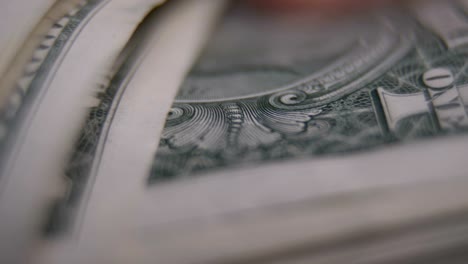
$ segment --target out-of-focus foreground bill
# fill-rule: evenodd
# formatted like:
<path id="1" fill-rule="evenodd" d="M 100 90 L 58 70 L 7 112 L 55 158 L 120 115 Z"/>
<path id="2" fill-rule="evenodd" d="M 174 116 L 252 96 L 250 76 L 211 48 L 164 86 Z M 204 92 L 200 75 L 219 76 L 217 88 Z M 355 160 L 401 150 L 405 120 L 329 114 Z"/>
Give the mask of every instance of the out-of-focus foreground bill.
<path id="1" fill-rule="evenodd" d="M 0 263 L 21 263 L 30 256 L 32 246 L 36 244 L 49 210 L 51 200 L 62 194 L 65 183 L 64 170 L 75 139 L 78 135 L 80 126 L 93 102 L 98 84 L 104 81 L 118 55 L 138 25 L 148 12 L 162 1 L 156 0 L 90 0 L 88 1 L 58 1 L 52 5 L 45 1 L 36 1 L 26 4 L 24 0 L 5 4 L 24 9 L 25 15 L 31 10 L 31 15 L 26 20 L 41 16 L 32 12 L 47 13 L 36 26 L 24 45 L 25 50 L 18 51 L 19 60 L 13 62 L 13 67 L 20 67 L 22 71 L 8 72 L 3 77 L 9 80 L 2 84 L 2 91 L 7 91 L 0 115 L 0 222 Z M 22 26 L 11 19 L 11 27 Z M 32 50 L 28 49 L 31 44 L 37 43 Z M 29 58 L 22 64 L 24 57 L 29 54 Z M 23 30 L 17 32 L 23 36 Z"/>
<path id="2" fill-rule="evenodd" d="M 69 193 L 77 194 L 78 205 L 65 203 L 56 223 L 68 222 L 68 238 L 50 241 L 42 255 L 45 263 L 62 263 L 66 260 L 81 263 L 271 263 L 426 263 L 431 256 L 464 257 L 459 249 L 468 244 L 466 214 L 468 209 L 466 167 L 468 148 L 468 74 L 468 3 L 464 1 L 429 1 L 331 20 L 323 17 L 255 12 L 237 4 L 228 10 L 190 70 L 190 65 L 220 9 L 220 1 L 181 1 L 154 24 L 154 36 L 147 39 L 148 51 L 136 59 L 132 56 L 122 65 L 98 98 L 100 102 L 92 109 L 67 170 L 72 182 Z"/>

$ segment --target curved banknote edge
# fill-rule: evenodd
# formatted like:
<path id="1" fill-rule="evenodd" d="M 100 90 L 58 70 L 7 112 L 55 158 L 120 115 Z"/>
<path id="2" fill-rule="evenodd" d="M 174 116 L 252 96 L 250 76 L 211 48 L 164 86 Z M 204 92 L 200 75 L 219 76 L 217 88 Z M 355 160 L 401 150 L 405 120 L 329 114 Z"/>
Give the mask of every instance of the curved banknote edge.
<path id="1" fill-rule="evenodd" d="M 71 182 L 70 196 L 65 197 L 57 219 L 60 226 L 63 220 L 68 221 L 65 238 L 58 237 L 49 244 L 45 243 L 41 255 L 43 263 L 80 262 L 79 258 L 74 258 L 88 242 L 108 233 L 111 228 L 107 221 L 107 216 L 118 215 L 124 210 L 132 210 L 134 200 L 142 194 L 141 184 L 144 180 L 147 170 L 150 166 L 157 142 L 154 137 L 161 129 L 168 109 L 180 84 L 222 11 L 226 1 L 212 0 L 201 0 L 197 1 L 181 1 L 170 4 L 151 16 L 142 26 L 147 28 L 141 31 L 143 38 L 128 58 L 115 73 L 98 97 L 99 101 L 93 108 L 84 128 L 75 153 L 67 169 Z M 123 169 L 112 164 L 123 164 L 119 154 L 122 149 L 130 150 L 144 159 L 133 159 L 124 161 L 127 172 L 115 173 L 116 179 L 110 172 L 100 173 L 105 168 Z M 115 183 L 114 189 L 119 195 L 122 207 L 108 206 L 109 193 L 100 189 L 112 178 Z M 137 133 L 141 144 L 134 145 L 130 139 L 108 148 L 109 140 L 113 141 L 114 135 L 122 136 L 122 129 L 131 133 Z M 132 221 L 127 217 L 115 219 L 114 227 L 124 226 Z M 158 113 L 158 121 L 154 122 L 154 116 L 140 113 L 152 113 L 155 109 Z M 127 115 L 121 112 L 128 107 L 132 109 Z M 146 130 L 136 130 L 132 128 L 144 126 Z M 127 121 L 114 120 L 115 115 Z M 157 86 L 147 86 L 143 83 L 157 84 Z M 91 262 L 99 261 L 94 258 Z"/>
<path id="2" fill-rule="evenodd" d="M 0 76 L 2 76 L 11 61 L 18 51 L 19 47 L 24 43 L 28 35 L 32 32 L 34 28 L 44 15 L 56 1 L 54 0 L 41 0 L 35 1 L 20 0 L 16 1 L 4 1 L 1 3 L 0 16 L 6 21 L 0 25 L 0 48 L 1 52 L 0 57 Z"/>
<path id="3" fill-rule="evenodd" d="M 22 76 L 25 65 L 29 62 L 34 52 L 43 40 L 43 36 L 45 36 L 53 24 L 61 18 L 74 10 L 79 4 L 84 2 L 84 0 L 48 0 L 28 1 L 21 0 L 17 1 L 7 1 L 2 3 L 1 16 L 9 23 L 2 23 L 0 30 L 0 49 L 2 52 L 0 59 L 0 92 L 0 109 L 2 113 L 5 109 L 10 95 L 17 85 L 16 80 Z M 6 133 L 3 129 L 1 133 Z"/>
<path id="4" fill-rule="evenodd" d="M 158 0 L 140 0 L 136 1 L 118 0 L 92 0 L 82 1 L 69 12 L 64 14 L 51 23 L 24 69 L 24 73 L 16 82 L 13 93 L 8 99 L 8 103 L 0 118 L 2 133 L 0 184 L 0 212 L 2 224 L 0 228 L 1 250 L 0 258 L 2 263 L 18 263 L 27 258 L 32 246 L 38 238 L 47 216 L 44 212 L 48 210 L 51 200 L 61 194 L 63 187 L 63 169 L 82 121 L 86 116 L 88 106 L 93 103 L 96 87 L 105 77 L 120 52 L 140 22 L 151 9 L 162 2 Z M 9 237 L 16 237 L 12 242 Z"/>

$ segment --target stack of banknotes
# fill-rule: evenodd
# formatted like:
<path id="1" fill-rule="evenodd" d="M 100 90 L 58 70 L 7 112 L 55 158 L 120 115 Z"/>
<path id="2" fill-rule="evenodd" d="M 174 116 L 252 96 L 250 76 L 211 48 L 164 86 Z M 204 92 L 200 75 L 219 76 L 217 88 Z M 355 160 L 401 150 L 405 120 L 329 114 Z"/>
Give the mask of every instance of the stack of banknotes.
<path id="1" fill-rule="evenodd" d="M 202 0 L 12 0 L 0 2 L 0 233 L 0 263 L 55 264 L 127 264 L 303 264 L 410 264 L 468 263 L 468 0 L 415 1 L 337 16 L 311 12 L 267 12 L 249 8 L 244 1 Z"/>

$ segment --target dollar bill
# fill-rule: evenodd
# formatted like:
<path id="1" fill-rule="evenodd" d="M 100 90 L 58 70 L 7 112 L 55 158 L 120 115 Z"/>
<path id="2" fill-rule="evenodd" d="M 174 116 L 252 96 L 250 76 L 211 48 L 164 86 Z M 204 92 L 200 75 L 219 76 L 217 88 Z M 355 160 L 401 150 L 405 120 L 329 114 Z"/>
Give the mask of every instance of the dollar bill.
<path id="1" fill-rule="evenodd" d="M 127 59 L 119 62 L 113 75 L 100 89 L 66 170 L 70 184 L 67 192 L 52 215 L 52 227 L 65 223 L 66 239 L 42 241 L 41 263 L 279 263 L 430 263 L 443 259 L 464 260 L 463 250 L 466 244 L 466 203 L 467 103 L 466 55 L 468 26 L 466 1 L 428 2 L 333 20 L 276 14 L 259 14 L 242 7 L 232 7 L 211 36 L 207 37 L 223 5 L 217 0 L 181 1 L 163 15 L 149 19 L 140 44 L 130 48 Z M 205 38 L 206 48 L 193 63 Z M 72 123 L 74 132 L 80 122 L 73 118 L 66 126 Z M 35 165 L 40 175 L 49 171 Z M 66 164 L 63 157 L 52 164 Z M 52 130 L 44 127 L 42 135 Z"/>
<path id="2" fill-rule="evenodd" d="M 94 252 L 83 253 L 102 243 L 102 239 L 107 240 L 109 234 L 115 233 L 111 230 L 117 227 L 127 231 L 134 221 L 132 214 L 120 215 L 125 211 L 133 211 L 136 203 L 145 192 L 143 183 L 151 164 L 157 141 L 154 137 L 162 128 L 166 115 L 177 90 L 225 6 L 226 1 L 212 0 L 200 0 L 198 1 L 180 1 L 169 3 L 154 12 L 146 19 L 125 50 L 126 60 L 120 61 L 114 75 L 97 96 L 98 100 L 92 107 L 66 171 L 71 183 L 67 195 L 58 200 L 57 209 L 50 216 L 52 229 L 60 231 L 59 236 L 44 240 L 36 260 L 40 263 L 85 262 L 93 263 L 110 261 L 125 262 L 134 262 L 134 255 L 130 253 L 118 260 L 116 255 L 101 254 Z M 121 155 L 122 151 L 136 154 L 133 160 Z M 114 192 L 118 193 L 119 206 L 109 204 L 110 200 L 115 201 Z M 133 132 L 138 141 L 122 140 L 121 136 L 130 137 Z M 109 181 L 114 181 L 112 193 L 101 188 L 107 188 Z M 115 216 L 114 223 L 109 226 L 108 219 Z M 135 127 L 146 127 L 141 130 Z M 118 164 L 125 166 L 114 166 Z"/>
<path id="3" fill-rule="evenodd" d="M 46 13 L 55 15 L 46 17 L 35 26 L 42 30 L 32 33 L 35 39 L 26 40 L 30 44 L 39 39 L 26 63 L 21 66 L 20 76 L 12 81 L 8 87 L 2 85 L 2 89 L 11 91 L 6 98 L 6 104 L 2 106 L 0 117 L 0 210 L 1 220 L 0 263 L 19 263 L 28 258 L 41 234 L 48 215 L 51 200 L 62 195 L 66 181 L 63 171 L 69 153 L 77 136 L 81 122 L 85 119 L 88 106 L 92 104 L 97 85 L 104 80 L 115 60 L 138 25 L 148 12 L 163 1 L 146 0 L 136 1 L 112 0 L 92 0 L 88 1 L 57 1 Z M 14 241 L 8 240 L 12 237 L 16 237 Z M 15 74 L 6 76 L 10 79 Z M 24 8 L 37 6 L 35 4 Z"/>
<path id="4" fill-rule="evenodd" d="M 149 182 L 156 183 L 162 180 L 213 173 L 217 171 L 308 157 L 345 155 L 395 145 L 468 132 L 468 118 L 466 110 L 468 99 L 465 48 L 466 13 L 460 17 L 458 8 L 443 2 L 425 10 L 419 10 L 420 20 L 391 13 L 323 24 L 310 17 L 292 20 L 285 17 L 261 17 L 256 14 L 232 13 L 215 34 L 182 86 L 168 117 Z M 441 27 L 450 24 L 454 31 Z M 444 16 L 433 11 L 444 11 Z"/>
<path id="5" fill-rule="evenodd" d="M 464 1 L 454 1 L 418 3 L 412 8 L 392 9 L 334 20 L 312 17 L 294 17 L 277 14 L 257 14 L 237 6 L 230 10 L 208 41 L 204 50 L 189 72 L 189 66 L 213 21 L 215 1 L 199 1 L 207 5 L 185 2 L 180 9 L 159 22 L 155 36 L 148 41 L 149 52 L 123 63 L 91 112 L 67 171 L 73 183 L 69 193 L 78 194 L 77 203 L 65 204 L 65 214 L 71 215 L 73 235 L 79 233 L 79 246 L 72 242 L 68 249 L 80 262 L 123 263 L 137 260 L 143 263 L 235 263 L 306 262 L 314 259 L 320 263 L 344 263 L 357 254 L 356 263 L 386 263 L 403 259 L 421 261 L 435 251 L 445 256 L 467 242 L 464 233 L 467 204 L 465 199 L 467 142 L 466 15 Z M 355 240 L 352 232 L 362 232 L 376 237 Z M 71 256 L 65 252 L 57 258 L 59 263 Z M 424 243 L 424 238 L 441 239 L 433 244 Z M 400 242 L 413 248 L 391 246 Z M 113 248 L 126 249 L 109 255 Z M 365 251 L 372 244 L 375 250 Z"/>

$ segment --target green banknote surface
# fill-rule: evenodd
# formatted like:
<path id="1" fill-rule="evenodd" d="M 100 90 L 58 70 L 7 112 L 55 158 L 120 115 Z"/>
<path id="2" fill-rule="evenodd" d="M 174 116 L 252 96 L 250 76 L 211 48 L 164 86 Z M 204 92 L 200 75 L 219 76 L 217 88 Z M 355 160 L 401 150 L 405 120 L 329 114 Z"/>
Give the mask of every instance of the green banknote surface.
<path id="1" fill-rule="evenodd" d="M 468 16 L 457 2 L 445 2 L 441 11 L 452 27 L 440 27 L 440 17 L 431 17 L 431 10 L 387 10 L 363 16 L 349 17 L 332 21 L 325 21 L 312 17 L 275 14 L 258 14 L 239 8 L 231 9 L 209 41 L 205 49 L 182 85 L 168 116 L 149 179 L 150 183 L 242 167 L 249 167 L 280 161 L 326 156 L 347 155 L 393 145 L 456 135 L 468 131 L 467 45 L 465 41 L 468 25 L 462 21 Z"/>

